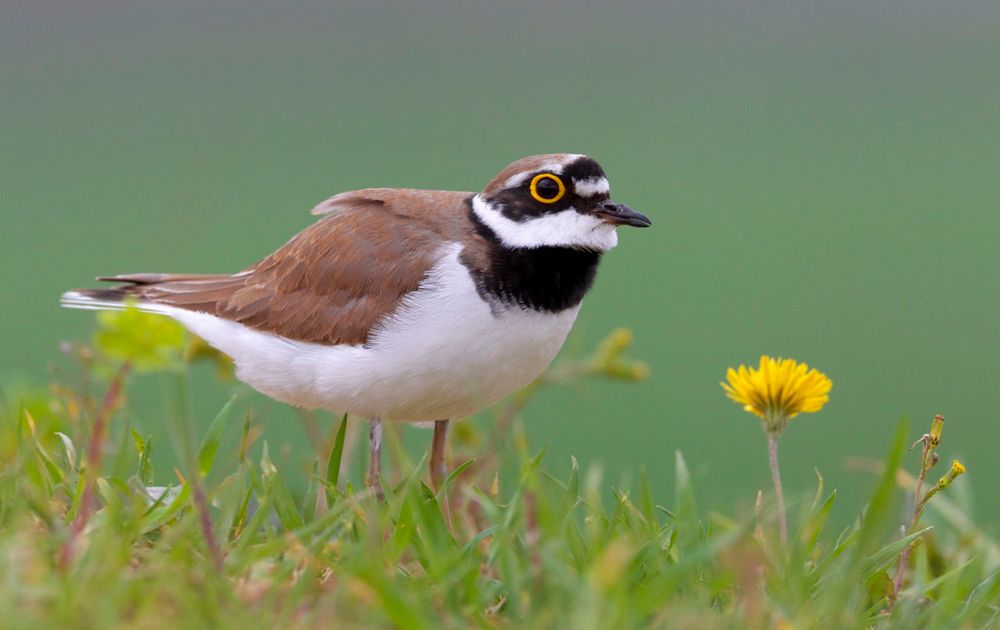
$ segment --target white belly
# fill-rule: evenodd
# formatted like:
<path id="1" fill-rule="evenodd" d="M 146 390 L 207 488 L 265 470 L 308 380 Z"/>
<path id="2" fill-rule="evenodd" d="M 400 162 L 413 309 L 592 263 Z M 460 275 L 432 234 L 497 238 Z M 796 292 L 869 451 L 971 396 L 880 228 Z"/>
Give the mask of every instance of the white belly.
<path id="1" fill-rule="evenodd" d="M 557 354 L 575 320 L 579 306 L 555 314 L 510 307 L 497 307 L 494 313 L 479 296 L 467 269 L 458 260 L 462 245 L 455 243 L 445 249 L 441 260 L 418 290 L 406 297 L 401 308 L 372 335 L 367 346 L 327 346 L 290 340 L 205 314 L 170 308 L 167 313 L 236 361 L 238 378 L 273 398 L 301 407 L 326 409 L 387 420 L 420 421 L 461 418 L 494 403 L 538 377 Z"/>

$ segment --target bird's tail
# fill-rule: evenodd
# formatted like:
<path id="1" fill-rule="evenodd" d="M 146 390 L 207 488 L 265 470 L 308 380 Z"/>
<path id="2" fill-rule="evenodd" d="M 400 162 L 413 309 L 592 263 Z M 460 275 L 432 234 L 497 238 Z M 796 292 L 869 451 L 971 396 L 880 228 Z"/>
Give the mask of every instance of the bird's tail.
<path id="1" fill-rule="evenodd" d="M 97 278 L 100 281 L 122 283 L 116 287 L 71 290 L 62 294 L 60 301 L 61 307 L 88 310 L 124 310 L 130 306 L 146 312 L 169 314 L 172 305 L 159 302 L 157 292 L 150 290 L 169 282 L 197 282 L 207 278 L 214 279 L 218 276 L 200 276 L 169 274 L 132 274 Z"/>

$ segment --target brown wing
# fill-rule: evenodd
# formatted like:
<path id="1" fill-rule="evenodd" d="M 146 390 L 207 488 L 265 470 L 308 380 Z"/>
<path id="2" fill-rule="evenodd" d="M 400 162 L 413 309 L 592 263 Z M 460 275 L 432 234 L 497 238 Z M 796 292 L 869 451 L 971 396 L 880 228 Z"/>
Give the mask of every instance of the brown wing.
<path id="1" fill-rule="evenodd" d="M 227 276 L 208 276 L 141 274 L 103 278 L 131 284 L 102 292 L 105 300 L 113 291 L 120 300 L 128 297 L 208 313 L 260 330 L 297 340 L 332 345 L 365 343 L 374 324 L 394 312 L 403 296 L 416 289 L 436 260 L 441 244 L 469 235 L 466 200 L 472 193 L 380 189 L 341 194 L 328 201 L 330 214 L 297 235 L 269 257 L 238 274 Z"/>

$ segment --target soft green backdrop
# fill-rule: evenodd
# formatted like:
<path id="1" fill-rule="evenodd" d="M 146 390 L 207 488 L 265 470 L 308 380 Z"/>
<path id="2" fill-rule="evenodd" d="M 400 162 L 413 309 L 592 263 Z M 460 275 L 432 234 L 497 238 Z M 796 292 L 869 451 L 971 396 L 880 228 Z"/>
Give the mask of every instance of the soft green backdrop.
<path id="1" fill-rule="evenodd" d="M 1000 3 L 839 3 L 807 9 L 793 2 L 641 3 L 508 2 L 476 7 L 466 3 L 347 3 L 6 1 L 0 10 L 0 278 L 0 376 L 42 383 L 60 340 L 88 336 L 92 317 L 56 308 L 57 294 L 103 273 L 138 271 L 232 271 L 260 258 L 310 222 L 308 209 L 331 193 L 375 185 L 477 190 L 511 159 L 539 151 L 587 152 L 600 160 L 611 177 L 615 198 L 651 215 L 656 225 L 647 231 L 622 230 L 620 248 L 608 255 L 567 350 L 581 352 L 615 325 L 631 326 L 654 375 L 647 383 L 548 392 L 527 414 L 535 445 L 549 444 L 548 466 L 562 471 L 571 453 L 587 464 L 601 461 L 612 480 L 647 466 L 661 501 L 669 502 L 673 450 L 684 450 L 707 502 L 724 509 L 749 505 L 756 489 L 768 485 L 764 439 L 756 422 L 724 398 L 718 384 L 726 368 L 770 352 L 805 360 L 827 372 L 836 384 L 826 411 L 794 421 L 782 442 L 785 479 L 793 493 L 808 489 L 816 465 L 852 506 L 871 480 L 844 467 L 845 456 L 879 454 L 901 415 L 912 418 L 914 438 L 935 412 L 948 416 L 943 453 L 962 454 L 984 520 L 1000 517 L 998 358 L 1000 290 Z M 277 405 L 269 407 L 267 438 L 299 462 L 310 454 L 294 417 Z M 201 409 L 212 409 L 226 394 L 205 378 L 193 385 Z M 139 407 L 158 408 L 155 387 Z"/>

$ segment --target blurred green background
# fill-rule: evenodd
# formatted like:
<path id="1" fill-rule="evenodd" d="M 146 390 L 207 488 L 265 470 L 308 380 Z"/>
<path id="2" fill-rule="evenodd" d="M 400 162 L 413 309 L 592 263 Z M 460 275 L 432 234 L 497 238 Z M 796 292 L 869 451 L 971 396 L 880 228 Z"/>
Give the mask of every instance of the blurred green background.
<path id="1" fill-rule="evenodd" d="M 375 185 L 477 190 L 507 163 L 526 154 L 555 151 L 586 152 L 604 164 L 616 198 L 652 216 L 650 231 L 621 230 L 621 245 L 607 257 L 565 353 L 580 355 L 614 326 L 631 326 L 654 375 L 642 385 L 606 385 L 548 391 L 526 413 L 534 446 L 548 445 L 547 467 L 563 476 L 571 453 L 585 466 L 600 462 L 611 480 L 626 479 L 645 465 L 660 501 L 669 505 L 674 449 L 685 452 L 706 503 L 727 511 L 751 505 L 756 489 L 769 487 L 763 435 L 756 420 L 725 399 L 718 384 L 726 368 L 768 353 L 804 359 L 832 376 L 835 386 L 825 411 L 796 419 L 782 440 L 783 474 L 792 494 L 812 488 L 814 466 L 843 494 L 839 507 L 848 515 L 872 480 L 844 466 L 846 456 L 880 456 L 900 416 L 910 417 L 915 439 L 936 412 L 948 417 L 942 454 L 961 454 L 982 520 L 996 523 L 1000 426 L 998 291 L 1000 211 L 1000 4 L 993 2 L 850 2 L 806 7 L 794 2 L 638 3 L 505 2 L 486 6 L 454 2 L 404 3 L 139 2 L 86 0 L 60 2 L 6 1 L 0 14 L 0 242 L 2 272 L 0 373 L 6 382 L 44 383 L 60 340 L 89 337 L 93 318 L 57 308 L 58 293 L 109 272 L 232 272 L 262 257 L 312 221 L 307 210 L 332 193 Z M 258 400 L 267 411 L 267 439 L 295 462 L 311 458 L 301 426 L 287 409 Z M 192 385 L 198 409 L 210 414 L 228 394 L 205 374 Z M 155 430 L 159 397 L 150 392 L 135 403 Z M 410 429 L 411 439 L 421 444 L 430 434 Z"/>

